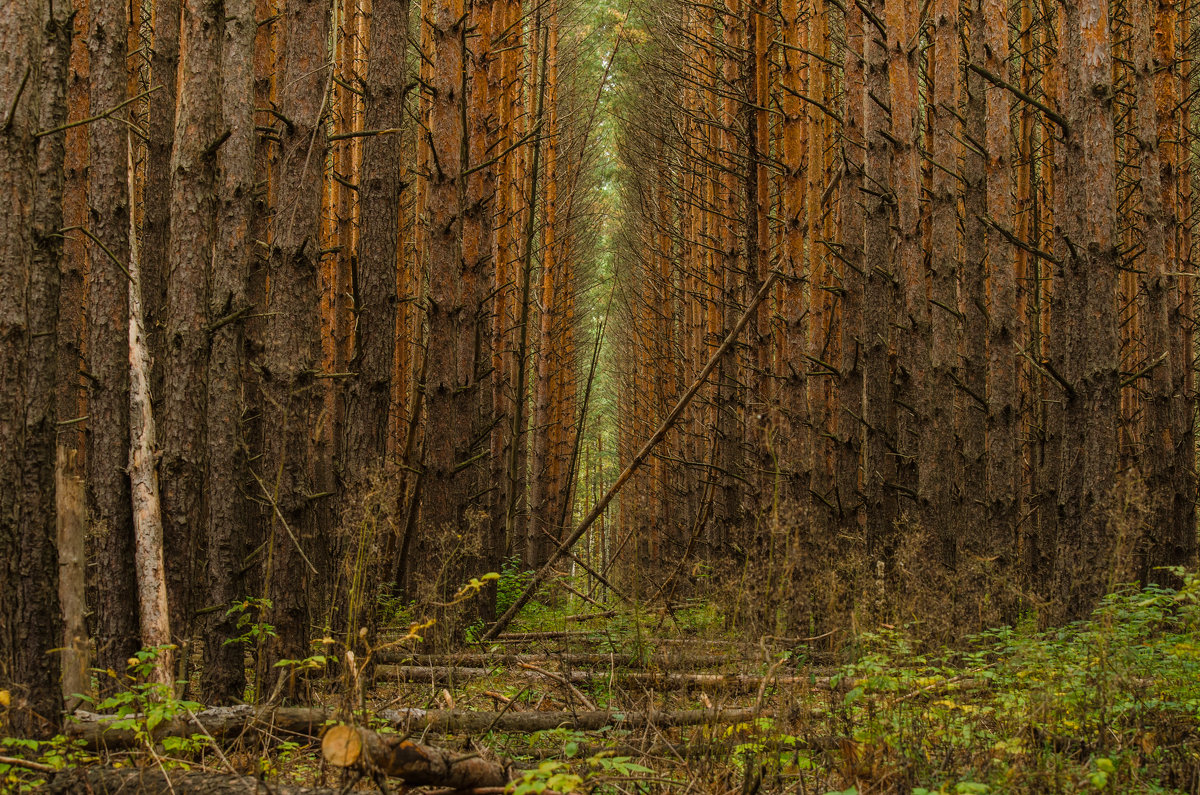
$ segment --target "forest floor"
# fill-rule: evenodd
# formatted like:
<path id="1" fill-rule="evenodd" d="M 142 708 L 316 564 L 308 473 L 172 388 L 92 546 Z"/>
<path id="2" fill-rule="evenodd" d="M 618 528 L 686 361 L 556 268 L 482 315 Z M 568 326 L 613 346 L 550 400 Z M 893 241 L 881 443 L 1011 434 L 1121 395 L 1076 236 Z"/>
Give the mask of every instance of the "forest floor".
<path id="1" fill-rule="evenodd" d="M 596 617 L 579 616 L 581 602 L 533 603 L 502 641 L 451 655 L 425 656 L 414 642 L 381 655 L 374 687 L 360 696 L 358 715 L 384 736 L 399 733 L 443 749 L 508 760 L 519 773 L 506 789 L 479 787 L 455 792 L 488 793 L 826 793 L 1200 792 L 1200 577 L 1188 576 L 1182 589 L 1129 589 L 1113 594 L 1089 621 L 1047 633 L 1024 627 L 989 630 L 956 650 L 926 648 L 905 628 L 881 628 L 837 643 L 833 636 L 809 642 L 767 637 L 752 643 L 726 630 L 719 612 L 706 603 L 681 604 L 668 611 L 603 610 L 587 604 Z M 3 740 L 8 763 L 0 762 L 0 791 L 34 790 L 55 779 L 55 769 L 83 766 L 150 767 L 249 775 L 282 785 L 380 791 L 378 784 L 324 764 L 318 738 L 249 732 L 233 743 L 202 736 L 156 738 L 145 708 L 124 721 L 141 740 L 122 750 L 81 749 L 82 741 Z M 466 733 L 397 727 L 397 707 L 483 712 L 489 725 Z M 331 687 L 313 698 L 333 714 L 346 695 Z M 553 713 L 580 727 L 538 728 L 532 717 Z M 177 712 L 200 708 L 174 701 Z"/>

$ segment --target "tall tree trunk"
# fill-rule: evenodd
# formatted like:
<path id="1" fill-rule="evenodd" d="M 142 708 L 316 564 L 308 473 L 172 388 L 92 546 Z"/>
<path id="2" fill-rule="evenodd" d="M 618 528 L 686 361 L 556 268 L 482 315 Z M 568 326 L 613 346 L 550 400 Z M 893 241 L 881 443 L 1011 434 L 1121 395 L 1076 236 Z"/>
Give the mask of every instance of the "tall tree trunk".
<path id="1" fill-rule="evenodd" d="M 179 92 L 171 162 L 169 253 L 166 280 L 167 307 L 160 350 L 153 352 L 163 360 L 161 407 L 161 479 L 164 543 L 167 557 L 171 623 L 177 644 L 187 653 L 192 635 L 197 548 L 204 524 L 206 408 L 206 390 L 197 388 L 208 380 L 208 317 L 210 268 L 215 255 L 216 156 L 223 143 L 220 97 L 221 42 L 224 24 L 223 0 L 188 0 L 183 7 L 183 31 L 180 36 Z"/>
<path id="2" fill-rule="evenodd" d="M 323 391 L 320 375 L 322 354 L 318 330 L 322 178 L 327 146 L 324 117 L 330 80 L 328 72 L 330 20 L 328 5 L 322 0 L 289 0 L 281 17 L 278 98 L 281 143 L 277 167 L 276 206 L 269 264 L 270 276 L 264 358 L 264 446 L 261 479 L 274 508 L 271 519 L 266 585 L 272 604 L 269 621 L 279 634 L 271 643 L 259 682 L 269 681 L 266 675 L 280 659 L 303 659 L 309 655 L 313 615 L 320 613 L 312 595 L 320 592 L 322 573 L 315 566 L 318 537 L 316 523 L 316 438 Z"/>
<path id="3" fill-rule="evenodd" d="M 1196 377 L 1194 363 L 1195 311 L 1193 279 L 1182 274 L 1168 277 L 1172 292 L 1171 327 L 1175 330 L 1170 343 L 1173 366 L 1175 408 L 1171 414 L 1174 464 L 1172 474 L 1174 499 L 1172 529 L 1168 543 L 1170 560 L 1194 562 L 1197 555 L 1197 462 L 1195 454 L 1197 403 Z M 1164 148 L 1163 165 L 1170 164 L 1163 177 L 1164 206 L 1171 209 L 1170 238 L 1174 243 L 1174 260 L 1183 263 L 1193 263 L 1194 234 L 1192 230 L 1193 184 L 1194 171 L 1190 154 L 1195 138 L 1194 112 L 1195 102 L 1191 87 L 1192 72 L 1183 66 L 1189 60 L 1175 52 L 1174 44 L 1166 36 L 1155 36 L 1160 142 L 1178 142 Z M 1179 24 L 1179 41 L 1188 43 L 1186 54 L 1194 53 L 1195 22 L 1191 18 L 1195 5 L 1186 5 L 1186 14 L 1175 4 L 1160 1 L 1158 8 L 1158 28 Z M 1188 273 L 1195 273 L 1195 265 L 1191 264 Z"/>
<path id="4" fill-rule="evenodd" d="M 545 162 L 542 182 L 544 193 L 540 279 L 538 290 L 538 332 L 534 357 L 533 406 L 530 431 L 531 436 L 529 514 L 523 564 L 528 568 L 539 569 L 552 553 L 558 530 L 553 505 L 552 459 L 557 451 L 553 448 L 552 381 L 555 369 L 562 365 L 557 356 L 559 344 L 555 314 L 559 309 L 555 299 L 558 281 L 562 278 L 561 247 L 559 242 L 558 191 L 559 130 L 558 117 L 558 37 L 556 8 L 552 5 L 548 10 L 547 28 L 545 98 L 547 117 L 545 137 Z"/>
<path id="5" fill-rule="evenodd" d="M 962 201 L 964 230 L 960 297 L 956 305 L 960 313 L 963 333 L 960 371 L 957 375 L 961 391 L 957 405 L 957 422 L 960 440 L 956 454 L 965 497 L 958 510 L 965 533 L 959 552 L 969 546 L 978 550 L 986 549 L 986 537 L 994 536 L 994 529 L 986 524 L 979 509 L 986 501 L 986 465 L 991 456 L 987 443 L 988 281 L 988 241 L 997 233 L 986 225 L 989 183 L 988 160 L 989 156 L 986 124 L 988 85 L 976 71 L 968 69 L 965 84 L 964 132 L 968 140 L 979 144 L 966 147 L 962 163 Z M 969 30 L 968 53 L 973 64 L 985 67 L 996 64 L 988 60 L 983 48 L 986 43 L 983 0 L 973 0 L 965 8 Z"/>
<path id="6" fill-rule="evenodd" d="M 86 416 L 83 345 L 86 332 L 84 306 L 86 299 L 84 277 L 87 267 L 88 240 L 79 230 L 65 234 L 61 264 L 58 335 L 57 411 L 59 420 L 56 474 L 60 587 L 64 624 L 64 643 L 62 692 L 69 712 L 79 704 L 72 694 L 90 693 L 90 667 L 86 601 L 87 533 L 86 486 L 84 480 L 84 433 Z M 66 132 L 64 163 L 63 229 L 78 230 L 87 224 L 88 127 L 76 126 Z M 69 63 L 67 124 L 90 117 L 87 38 L 88 16 L 87 0 L 76 0 Z"/>
<path id="7" fill-rule="evenodd" d="M 381 550 L 386 543 L 384 518 L 379 512 L 382 502 L 363 503 L 372 478 L 384 474 L 394 358 L 396 354 L 397 272 L 404 253 L 400 245 L 402 200 L 407 172 L 400 129 L 404 123 L 409 1 L 405 0 L 373 0 L 370 22 L 370 43 L 367 59 L 365 129 L 394 131 L 364 139 L 362 175 L 358 193 L 362 221 L 358 247 L 354 357 L 350 369 L 356 374 L 350 382 L 347 397 L 345 457 L 347 477 L 345 499 L 366 509 L 356 531 L 371 534 L 365 541 Z M 374 591 L 388 569 L 372 567 L 363 580 L 365 593 L 355 601 L 365 606 L 361 614 L 351 613 L 347 616 L 347 637 L 357 634 L 359 627 L 373 625 Z"/>
<path id="8" fill-rule="evenodd" d="M 128 132 L 122 117 L 116 116 L 94 121 L 90 126 L 89 232 L 95 240 L 89 277 L 87 363 L 88 383 L 88 500 L 93 532 L 93 562 L 97 569 L 94 635 L 98 668 L 120 673 L 140 646 L 136 594 L 131 497 L 127 469 L 130 435 L 129 412 L 128 280 L 130 212 L 127 166 Z M 88 44 L 91 54 L 91 103 L 94 115 L 116 107 L 127 100 L 127 28 L 126 3 L 121 0 L 93 0 Z M 101 691 L 110 690 L 120 682 L 101 676 Z"/>
<path id="9" fill-rule="evenodd" d="M 0 610 L 0 687 L 11 692 L 8 734 L 49 736 L 59 727 L 62 699 L 59 690 L 61 619 L 59 612 L 55 506 L 57 336 L 64 166 L 64 133 L 37 136 L 37 132 L 60 127 L 66 117 L 67 66 L 70 53 L 71 5 L 51 6 L 31 0 L 20 0 L 0 15 L 0 94 L 9 98 L 0 131 L 0 179 L 6 187 L 7 210 L 0 224 L 0 401 L 0 513 L 0 590 L 5 595 Z"/>
<path id="10" fill-rule="evenodd" d="M 1020 547 L 1018 535 L 1023 482 L 1020 416 L 1021 400 L 1018 373 L 1019 342 L 1025 331 L 1019 305 L 1017 275 L 1011 245 L 994 229 L 986 230 L 989 287 L 986 393 L 987 397 L 987 437 L 986 524 L 967 536 L 967 552 L 976 560 L 996 560 L 999 579 L 1017 573 L 1016 558 Z M 1013 184 L 1010 155 L 1012 97 L 1006 89 L 992 88 L 986 94 L 986 203 L 988 217 L 1005 228 L 1011 227 Z M 973 32 L 973 59 L 983 56 L 985 68 L 992 74 L 1007 77 L 1009 56 L 1007 6 L 1003 0 L 983 0 L 981 18 L 974 23 L 981 29 L 977 40 Z M 1001 609 L 1007 609 L 1006 600 L 1000 600 Z"/>
<path id="11" fill-rule="evenodd" d="M 932 6 L 932 83 L 930 164 L 932 189 L 930 215 L 930 236 L 932 243 L 929 262 L 930 318 L 930 368 L 927 395 L 928 414 L 921 427 L 919 489 L 923 530 L 929 539 L 929 549 L 941 564 L 953 567 L 963 527 L 959 523 L 963 486 L 958 468 L 936 464 L 954 460 L 957 448 L 955 407 L 958 396 L 955 380 L 958 376 L 959 329 L 956 309 L 959 255 L 957 173 L 959 132 L 956 120 L 959 114 L 959 31 L 958 0 L 940 0 Z"/>
<path id="12" fill-rule="evenodd" d="M 1135 3 L 1134 17 L 1135 63 L 1137 86 L 1138 140 L 1142 147 L 1141 174 L 1144 255 L 1140 312 L 1146 331 L 1146 360 L 1140 367 L 1149 367 L 1145 413 L 1143 466 L 1150 497 L 1149 539 L 1139 574 L 1143 581 L 1164 581 L 1164 574 L 1155 567 L 1188 564 L 1196 554 L 1195 511 L 1194 400 L 1188 387 L 1187 374 L 1192 368 L 1190 354 L 1181 357 L 1176 350 L 1187 347 L 1185 330 L 1191 321 L 1179 316 L 1184 302 L 1178 271 L 1186 269 L 1180 258 L 1179 172 L 1187 161 L 1180 139 L 1184 129 L 1179 120 L 1181 94 L 1180 61 L 1176 53 L 1177 29 L 1180 13 L 1174 3 Z"/>
<path id="13" fill-rule="evenodd" d="M 723 99 L 720 110 L 720 138 L 721 182 L 719 191 L 720 213 L 723 217 L 718 245 L 720 253 L 721 339 L 727 336 L 736 320 L 742 291 L 738 275 L 742 266 L 738 250 L 741 226 L 736 219 L 743 218 L 737 187 L 738 163 L 738 141 L 735 132 L 739 103 L 736 92 L 742 69 L 734 56 L 744 45 L 741 0 L 725 0 L 723 7 L 723 47 L 727 53 L 722 65 Z M 732 347 L 724 354 L 717 371 L 716 386 L 714 477 L 718 479 L 717 494 L 707 540 L 710 553 L 716 561 L 725 550 L 731 528 L 737 527 L 741 521 L 741 444 L 744 437 L 743 411 L 744 397 L 737 349 Z"/>
<path id="14" fill-rule="evenodd" d="M 1118 261 L 1113 226 L 1116 200 L 1111 41 L 1106 0 L 1078 0 L 1062 4 L 1064 39 L 1059 42 L 1058 69 L 1067 82 L 1063 165 L 1055 186 L 1063 193 L 1063 210 L 1058 219 L 1061 279 L 1052 298 L 1057 345 L 1049 363 L 1061 380 L 1063 415 L 1060 458 L 1054 464 L 1061 489 L 1057 501 L 1059 540 L 1055 570 L 1052 611 L 1060 620 L 1085 617 L 1108 587 L 1115 541 L 1110 502 L 1117 469 L 1117 449 L 1119 366 L 1116 295 Z"/>
<path id="15" fill-rule="evenodd" d="M 489 439 L 481 412 L 485 387 L 483 372 L 491 363 L 484 346 L 485 322 L 483 299 L 490 291 L 490 271 L 477 256 L 467 260 L 463 240 L 470 150 L 468 126 L 479 122 L 469 116 L 466 30 L 471 20 L 462 0 L 438 0 L 425 24 L 432 36 L 432 93 L 428 131 L 433 168 L 422 213 L 428 230 L 429 301 L 427 367 L 425 385 L 426 410 L 424 496 L 421 502 L 425 567 L 436 590 L 435 600 L 446 602 L 469 578 L 485 572 L 478 569 L 488 529 L 483 488 Z M 449 624 L 442 629 L 453 634 L 462 628 Z"/>
<path id="16" fill-rule="evenodd" d="M 837 419 L 837 473 L 839 521 L 853 537 L 859 534 L 862 499 L 860 487 L 863 428 L 863 383 L 864 243 L 864 183 L 865 149 L 864 126 L 865 75 L 864 48 L 866 37 L 874 32 L 865 28 L 862 10 L 855 2 L 845 7 L 845 34 L 842 148 L 843 172 L 839 198 L 841 226 L 841 311 L 840 340 L 841 360 L 837 387 L 839 411 Z"/>
<path id="17" fill-rule="evenodd" d="M 138 609 L 142 647 L 157 650 L 151 679 L 169 690 L 174 680 L 174 653 L 169 647 L 171 640 L 160 491 L 155 456 L 157 449 L 156 424 L 150 398 L 150 355 L 146 344 L 141 289 L 141 268 L 135 220 L 131 219 L 129 230 L 128 337 L 130 373 L 129 408 L 130 436 L 128 461 L 134 534 L 134 558 L 138 595 Z M 131 205 L 134 201 L 135 180 L 132 139 L 127 138 L 127 184 Z"/>
<path id="18" fill-rule="evenodd" d="M 916 15 L 912 14 L 903 0 L 887 0 L 884 4 L 890 89 L 892 170 L 891 186 L 896 204 L 893 276 L 898 281 L 899 301 L 896 320 L 896 363 L 895 378 L 897 483 L 903 490 L 901 496 L 916 496 L 915 510 L 903 512 L 919 515 L 921 504 L 929 497 L 920 488 L 919 434 L 928 421 L 927 382 L 929 375 L 930 339 L 929 310 L 923 261 L 920 214 L 921 175 L 920 168 L 918 61 L 919 43 Z M 953 554 L 945 548 L 951 534 L 944 528 L 925 527 L 942 541 L 941 563 L 954 567 Z"/>
<path id="19" fill-rule="evenodd" d="M 866 149 L 864 169 L 864 263 L 865 271 L 863 340 L 864 422 L 866 429 L 864 456 L 864 495 L 868 553 L 876 565 L 888 565 L 897 540 L 894 523 L 898 516 L 896 491 L 895 410 L 893 399 L 892 329 L 898 285 L 891 243 L 891 229 L 895 226 L 887 187 L 891 186 L 890 127 L 887 109 L 890 102 L 889 67 L 886 48 L 879 37 L 885 34 L 873 25 L 865 30 L 866 93 L 864 121 Z M 875 21 L 881 18 L 885 9 L 883 0 L 873 0 L 870 5 Z"/>
<path id="20" fill-rule="evenodd" d="M 167 396 L 163 388 L 163 379 L 166 367 L 163 344 L 168 306 L 168 290 L 171 232 L 173 149 L 176 135 L 177 87 L 183 0 L 150 0 L 153 4 L 153 32 L 150 72 L 155 89 L 148 99 L 149 111 L 143 193 L 143 296 L 145 303 L 147 341 L 153 361 L 151 390 L 156 409 L 162 399 Z"/>
<path id="21" fill-rule="evenodd" d="M 253 235 L 256 138 L 254 119 L 254 64 L 256 25 L 254 0 L 224 0 L 221 63 L 221 128 L 230 134 L 217 154 L 216 186 L 219 190 L 216 223 L 216 243 L 207 311 L 210 334 L 206 398 L 207 504 L 205 532 L 207 601 L 220 607 L 203 619 L 204 659 L 201 676 L 201 691 L 204 704 L 235 703 L 243 697 L 246 681 L 241 643 L 226 643 L 237 636 L 236 617 L 227 613 L 236 599 L 244 595 L 239 575 L 250 531 L 250 506 L 243 493 L 248 480 L 243 424 L 247 385 L 243 381 L 245 335 L 242 317 L 249 311 L 248 283 L 255 256 Z"/>

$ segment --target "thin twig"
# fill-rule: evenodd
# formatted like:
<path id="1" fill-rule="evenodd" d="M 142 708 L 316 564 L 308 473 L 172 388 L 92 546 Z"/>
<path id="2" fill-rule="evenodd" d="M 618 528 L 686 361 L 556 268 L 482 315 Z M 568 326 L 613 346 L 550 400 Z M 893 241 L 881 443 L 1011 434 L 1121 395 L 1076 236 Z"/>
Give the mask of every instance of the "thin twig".
<path id="1" fill-rule="evenodd" d="M 293 532 L 278 506 L 276 501 L 262 480 L 251 467 L 250 472 L 260 487 L 263 493 L 266 497 L 272 508 L 274 513 L 295 545 L 300 555 L 311 571 L 315 574 L 319 573 L 317 569 L 308 558 L 295 534 Z"/>
<path id="2" fill-rule="evenodd" d="M 48 130 L 38 132 L 34 134 L 35 139 L 61 132 L 108 118 L 133 103 L 145 98 L 162 86 L 156 86 L 128 99 L 114 107 L 99 114 L 55 127 Z"/>
<path id="3" fill-rule="evenodd" d="M 23 759 L 5 756 L 0 756 L 0 764 L 4 764 L 16 767 L 19 767 L 39 772 L 52 773 L 58 772 L 58 770 L 50 765 Z"/>
<path id="4" fill-rule="evenodd" d="M 2 128 L 6 133 L 10 130 L 14 120 L 17 107 L 27 85 L 31 72 L 31 66 L 27 65 L 25 72 L 11 103 Z"/>

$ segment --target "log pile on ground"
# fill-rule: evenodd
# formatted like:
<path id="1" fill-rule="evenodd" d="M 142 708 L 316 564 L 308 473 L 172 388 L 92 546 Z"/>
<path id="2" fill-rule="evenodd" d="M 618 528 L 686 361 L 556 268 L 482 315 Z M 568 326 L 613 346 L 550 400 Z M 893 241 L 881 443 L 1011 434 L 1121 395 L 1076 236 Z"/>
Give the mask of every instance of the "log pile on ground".
<path id="1" fill-rule="evenodd" d="M 459 790 L 469 790 L 487 787 L 502 787 L 521 773 L 509 764 L 487 758 L 479 753 L 457 753 L 394 736 L 386 737 L 364 728 L 342 724 L 331 727 L 325 732 L 322 742 L 322 757 L 334 767 L 356 769 L 366 773 L 376 773 L 403 779 L 407 786 L 433 785 Z"/>

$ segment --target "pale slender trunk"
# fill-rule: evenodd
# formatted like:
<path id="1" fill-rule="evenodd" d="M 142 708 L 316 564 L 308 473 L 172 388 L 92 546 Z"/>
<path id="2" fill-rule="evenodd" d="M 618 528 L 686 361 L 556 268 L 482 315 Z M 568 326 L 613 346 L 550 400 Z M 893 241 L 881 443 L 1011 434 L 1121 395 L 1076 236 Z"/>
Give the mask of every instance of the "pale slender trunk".
<path id="1" fill-rule="evenodd" d="M 59 583 L 58 590 L 63 621 L 62 694 L 67 712 L 73 712 L 80 702 L 76 694 L 88 694 L 90 690 L 88 638 L 86 624 L 86 533 L 87 523 L 84 480 L 77 475 L 77 451 L 65 449 L 60 444 L 55 478 Z"/>
<path id="2" fill-rule="evenodd" d="M 141 625 L 141 638 L 143 647 L 160 647 L 170 643 L 166 579 L 163 557 L 163 531 L 155 454 L 156 444 L 155 422 L 150 403 L 150 359 L 145 339 L 139 254 L 135 225 L 131 217 L 129 242 L 130 248 L 128 291 L 129 301 L 130 433 L 129 472 L 133 513 L 134 557 Z M 153 672 L 155 681 L 168 687 L 172 681 L 174 654 L 162 649 Z M 129 164 L 129 189 L 132 202 L 133 180 L 132 144 L 127 140 Z"/>

